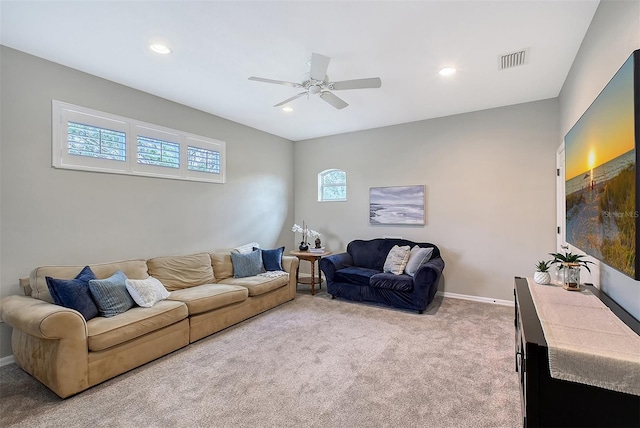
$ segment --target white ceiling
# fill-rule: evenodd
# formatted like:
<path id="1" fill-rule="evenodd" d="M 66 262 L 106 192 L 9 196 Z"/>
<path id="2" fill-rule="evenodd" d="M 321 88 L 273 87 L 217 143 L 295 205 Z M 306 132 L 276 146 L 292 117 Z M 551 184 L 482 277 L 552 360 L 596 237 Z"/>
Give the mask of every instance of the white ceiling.
<path id="1" fill-rule="evenodd" d="M 557 97 L 597 7 L 598 0 L 538 1 L 505 0 L 501 1 L 189 1 L 4 1 L 0 4 L 1 44 L 295 141 L 555 97 Z M 327 72 L 332 81 L 380 76 L 382 88 L 335 92 L 350 105 L 339 111 L 315 96 L 292 101 L 293 112 L 287 113 L 272 106 L 298 93 L 301 89 L 247 80 L 249 75 L 301 83 L 312 51 L 332 58 Z M 499 71 L 498 57 L 528 47 L 529 62 L 521 67 Z M 148 51 L 148 43 L 162 40 L 175 51 L 166 58 Z M 438 75 L 439 68 L 454 65 L 459 71 L 448 79 Z"/>

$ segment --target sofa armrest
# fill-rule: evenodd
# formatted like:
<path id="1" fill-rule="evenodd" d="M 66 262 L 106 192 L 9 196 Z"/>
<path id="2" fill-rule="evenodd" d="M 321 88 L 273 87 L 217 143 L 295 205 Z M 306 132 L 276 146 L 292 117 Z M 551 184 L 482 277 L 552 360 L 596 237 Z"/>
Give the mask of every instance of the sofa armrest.
<path id="1" fill-rule="evenodd" d="M 420 307 L 426 307 L 436 293 L 439 280 L 445 266 L 445 262 L 442 258 L 438 257 L 432 259 L 425 263 L 418 269 L 414 275 L 414 298 L 416 302 L 418 302 Z"/>
<path id="2" fill-rule="evenodd" d="M 88 366 L 88 337 L 86 321 L 79 312 L 30 297 L 14 295 L 3 299 L 1 303 L 1 315 L 3 320 L 13 327 L 12 340 L 12 350 L 16 364 L 41 382 L 62 398 L 75 394 L 89 387 Z"/>
<path id="3" fill-rule="evenodd" d="M 353 265 L 353 260 L 352 256 L 348 253 L 340 253 L 338 254 L 330 255 L 321 259 L 319 265 L 320 268 L 325 275 L 327 281 L 333 281 L 336 271 L 344 268 Z"/>
<path id="4" fill-rule="evenodd" d="M 77 311 L 26 296 L 12 295 L 3 299 L 1 313 L 2 319 L 14 328 L 32 336 L 47 339 L 71 339 L 75 340 L 82 339 L 86 340 L 88 335 L 86 322 L 82 315 Z"/>
<path id="5" fill-rule="evenodd" d="M 297 257 L 293 256 L 282 256 L 282 264 L 283 270 L 290 274 L 295 274 L 297 267 L 298 269 L 299 260 Z"/>

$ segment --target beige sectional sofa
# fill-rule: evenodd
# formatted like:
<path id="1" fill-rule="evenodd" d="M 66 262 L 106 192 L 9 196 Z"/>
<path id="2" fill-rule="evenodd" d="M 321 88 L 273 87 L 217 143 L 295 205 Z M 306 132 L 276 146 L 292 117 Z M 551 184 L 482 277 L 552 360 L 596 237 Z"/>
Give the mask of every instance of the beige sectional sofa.
<path id="1" fill-rule="evenodd" d="M 230 251 L 163 257 L 146 260 L 140 259 L 101 264 L 89 265 L 98 278 L 107 278 L 120 269 L 130 279 L 158 278 L 171 293 L 168 299 L 160 301 L 150 308 L 134 307 L 123 313 L 109 318 L 97 317 L 87 321 L 79 312 L 54 304 L 45 280 L 46 276 L 63 279 L 73 279 L 85 266 L 45 266 L 34 269 L 29 278 L 20 280 L 26 296 L 8 296 L 2 300 L 2 319 L 13 327 L 12 348 L 16 364 L 63 398 L 67 397 L 169 353 L 248 318 L 295 298 L 296 290 L 295 270 L 298 266 L 298 258 L 286 256 L 282 257 L 282 268 L 288 274 L 276 277 L 260 276 L 234 278 Z"/>

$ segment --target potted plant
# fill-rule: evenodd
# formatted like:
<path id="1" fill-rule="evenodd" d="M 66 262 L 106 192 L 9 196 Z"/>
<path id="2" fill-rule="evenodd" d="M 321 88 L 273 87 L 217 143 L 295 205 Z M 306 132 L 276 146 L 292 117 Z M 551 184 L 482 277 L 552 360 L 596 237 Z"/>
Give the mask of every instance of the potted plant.
<path id="1" fill-rule="evenodd" d="M 534 274 L 534 283 L 545 285 L 551 283 L 551 277 L 548 271 L 552 262 L 553 261 L 539 261 L 536 265 L 536 270 Z"/>
<path id="2" fill-rule="evenodd" d="M 578 254 L 574 254 L 570 252 L 563 253 L 550 253 L 554 258 L 551 263 L 559 264 L 560 267 L 563 286 L 566 290 L 576 291 L 580 291 L 580 270 L 583 266 L 590 272 L 591 272 L 588 264 L 593 264 L 593 262 L 583 259 L 587 255 Z"/>

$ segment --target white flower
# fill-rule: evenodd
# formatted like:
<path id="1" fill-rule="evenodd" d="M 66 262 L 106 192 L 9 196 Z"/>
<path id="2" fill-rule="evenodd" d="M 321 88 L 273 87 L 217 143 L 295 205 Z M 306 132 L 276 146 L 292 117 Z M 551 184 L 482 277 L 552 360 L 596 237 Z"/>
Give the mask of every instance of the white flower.
<path id="1" fill-rule="evenodd" d="M 300 226 L 296 224 L 295 223 L 291 229 L 292 232 L 297 233 L 301 233 L 303 236 L 302 242 L 306 242 L 308 237 L 311 238 L 318 238 L 322 235 L 320 233 L 311 229 L 309 229 L 303 222 L 303 227 Z"/>

